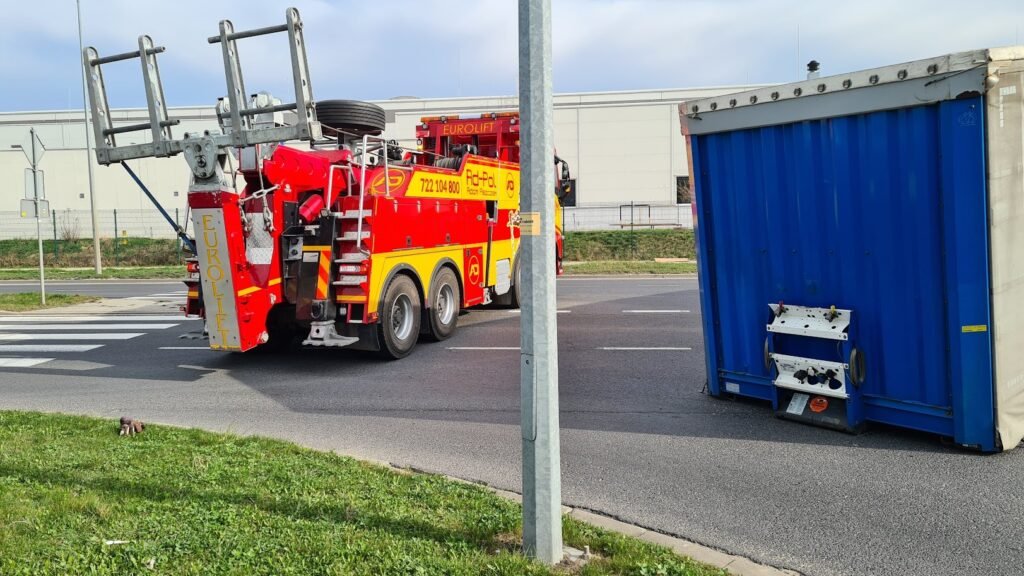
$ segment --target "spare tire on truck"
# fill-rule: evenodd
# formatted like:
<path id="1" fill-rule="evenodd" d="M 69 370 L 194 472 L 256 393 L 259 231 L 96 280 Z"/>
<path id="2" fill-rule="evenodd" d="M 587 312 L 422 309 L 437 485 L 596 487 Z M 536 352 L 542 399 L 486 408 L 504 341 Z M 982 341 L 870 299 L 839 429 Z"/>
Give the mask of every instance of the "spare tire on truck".
<path id="1" fill-rule="evenodd" d="M 386 124 L 385 111 L 380 107 L 372 103 L 352 100 L 324 100 L 316 103 L 316 115 L 321 124 L 330 128 L 360 135 L 378 135 L 382 133 Z"/>

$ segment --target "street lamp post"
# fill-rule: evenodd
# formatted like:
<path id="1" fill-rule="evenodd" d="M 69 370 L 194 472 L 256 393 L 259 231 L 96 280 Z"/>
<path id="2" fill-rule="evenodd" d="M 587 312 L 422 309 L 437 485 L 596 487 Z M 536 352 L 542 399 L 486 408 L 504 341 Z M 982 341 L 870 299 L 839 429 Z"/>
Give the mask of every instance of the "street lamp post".
<path id="1" fill-rule="evenodd" d="M 84 60 L 80 62 L 82 70 L 83 110 L 83 116 L 87 154 L 86 161 L 88 173 L 88 183 L 94 254 L 94 265 L 96 274 L 102 274 L 102 262 L 100 248 L 100 244 L 92 162 L 93 156 L 88 113 L 88 100 L 86 78 L 87 69 Z M 79 44 L 79 57 L 84 59 L 84 52 L 82 32 L 80 0 L 76 0 Z"/>
<path id="2" fill-rule="evenodd" d="M 31 166 L 28 172 L 31 175 L 27 178 L 31 183 L 31 197 L 37 230 L 40 300 L 42 306 L 46 306 L 45 280 L 44 269 L 44 255 L 41 228 L 41 216 L 42 208 L 48 205 L 43 198 L 43 191 L 41 187 L 41 172 L 37 167 L 45 150 L 33 126 L 29 132 L 29 136 L 24 145 L 12 145 L 12 148 L 21 149 L 25 154 Z"/>
<path id="3" fill-rule="evenodd" d="M 557 336 L 555 287 L 554 165 L 552 71 L 551 58 L 551 0 L 519 0 L 519 102 L 522 121 L 521 131 L 522 187 L 520 212 L 522 305 L 521 326 L 522 464 L 523 490 L 523 543 L 526 553 L 547 564 L 557 564 L 563 557 L 560 468 Z"/>

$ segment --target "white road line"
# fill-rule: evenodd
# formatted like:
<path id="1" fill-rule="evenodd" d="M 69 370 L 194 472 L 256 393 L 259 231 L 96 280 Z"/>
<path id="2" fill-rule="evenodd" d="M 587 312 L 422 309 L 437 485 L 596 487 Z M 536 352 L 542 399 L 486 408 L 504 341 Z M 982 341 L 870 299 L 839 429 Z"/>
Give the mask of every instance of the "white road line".
<path id="1" fill-rule="evenodd" d="M 680 314 L 689 313 L 689 310 L 674 309 L 656 310 L 643 310 L 640 309 L 636 310 L 623 310 L 622 312 L 626 314 Z"/>
<path id="2" fill-rule="evenodd" d="M 0 358 L 0 368 L 4 367 L 13 368 L 31 367 L 54 360 L 54 358 Z"/>
<path id="3" fill-rule="evenodd" d="M 521 313 L 521 309 L 513 309 L 508 311 L 509 314 L 517 314 Z M 571 310 L 557 310 L 556 312 L 559 314 L 568 314 L 572 312 Z"/>
<path id="4" fill-rule="evenodd" d="M 600 347 L 596 350 L 609 351 L 689 351 L 693 348 L 685 347 Z"/>
<path id="5" fill-rule="evenodd" d="M 637 282 L 639 275 L 627 275 L 623 277 L 615 277 L 606 275 L 595 277 L 591 276 L 585 277 L 581 277 L 561 276 L 556 279 L 560 282 L 605 282 L 612 281 Z M 656 281 L 667 282 L 683 280 L 693 280 L 695 275 L 682 275 L 677 274 L 666 276 L 642 277 L 643 282 L 649 282 Z"/>
<path id="6" fill-rule="evenodd" d="M 60 324 L 52 323 L 54 324 L 27 324 L 23 325 L 15 324 L 0 324 L 0 331 L 11 330 L 36 331 L 37 330 L 159 330 L 178 326 L 178 324 L 172 323 L 112 323 L 76 324 L 72 323 Z"/>
<path id="7" fill-rule="evenodd" d="M 49 340 L 125 340 L 135 338 L 144 334 L 136 331 L 136 333 L 45 333 L 38 334 L 10 333 L 0 334 L 0 341 Z"/>
<path id="8" fill-rule="evenodd" d="M 49 315 L 21 316 L 0 316 L 0 322 L 8 323 L 15 322 L 52 322 L 56 321 L 65 322 L 133 322 L 137 321 L 146 322 L 156 322 L 197 320 L 199 318 L 189 318 L 182 315 L 127 315 L 110 314 L 108 315 L 87 315 L 71 316 Z"/>
<path id="9" fill-rule="evenodd" d="M 468 347 L 447 347 L 448 350 L 467 350 L 471 351 L 476 350 L 476 351 L 489 350 L 520 350 L 520 347 L 474 347 L 470 346 Z"/>
<path id="10" fill-rule="evenodd" d="M 13 345 L 0 345 L 0 353 L 42 353 L 65 352 L 87 352 L 102 347 L 102 344 L 80 344 L 54 345 L 17 344 Z"/>
<path id="11" fill-rule="evenodd" d="M 210 347 L 206 346 L 166 346 L 164 347 L 159 347 L 160 350 L 202 350 L 213 351 Z"/>

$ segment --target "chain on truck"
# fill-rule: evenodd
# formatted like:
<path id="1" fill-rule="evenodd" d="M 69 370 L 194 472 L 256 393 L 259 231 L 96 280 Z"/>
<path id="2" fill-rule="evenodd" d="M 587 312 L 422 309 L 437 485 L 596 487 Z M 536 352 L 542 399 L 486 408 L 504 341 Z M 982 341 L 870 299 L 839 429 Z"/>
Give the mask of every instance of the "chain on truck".
<path id="1" fill-rule="evenodd" d="M 284 347 L 301 337 L 303 345 L 375 350 L 392 359 L 409 355 L 421 335 L 439 341 L 454 334 L 461 309 L 488 304 L 518 307 L 520 298 L 519 117 L 515 112 L 487 113 L 476 117 L 442 116 L 422 119 L 416 130 L 416 148 L 405 148 L 383 138 L 385 111 L 372 103 L 347 100 L 313 101 L 299 11 L 288 8 L 284 25 L 236 33 L 228 19 L 208 42 L 221 45 L 229 93 L 215 107 L 222 131 L 172 137 L 171 128 L 179 123 L 168 116 L 156 56 L 165 50 L 141 35 L 137 51 L 101 58 L 91 46 L 84 51 L 98 163 L 121 163 L 152 200 L 152 195 L 124 162 L 130 159 L 183 154 L 192 172 L 188 195 L 194 240 L 176 225 L 176 231 L 194 250 L 188 263 L 186 315 L 204 317 L 211 349 L 232 351 Z M 264 92 L 246 97 L 237 40 L 281 32 L 288 36 L 296 101 L 288 105 Z M 149 122 L 125 126 L 113 125 L 100 66 L 140 58 L 146 91 Z M 568 191 L 569 166 L 556 157 L 556 222 L 561 222 L 558 195 Z M 118 146 L 117 134 L 149 130 L 152 142 Z M 562 229 L 556 224 L 557 262 L 562 262 Z"/>

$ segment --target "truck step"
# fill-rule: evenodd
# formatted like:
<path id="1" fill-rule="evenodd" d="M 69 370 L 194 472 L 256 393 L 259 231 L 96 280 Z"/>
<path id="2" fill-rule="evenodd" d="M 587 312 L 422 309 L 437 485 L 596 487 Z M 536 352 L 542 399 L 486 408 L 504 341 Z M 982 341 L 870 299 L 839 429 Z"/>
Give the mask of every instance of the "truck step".
<path id="1" fill-rule="evenodd" d="M 351 231 L 343 234 L 343 235 L 336 238 L 337 241 L 356 241 L 358 237 L 356 231 Z M 365 239 L 370 237 L 370 231 L 363 231 L 360 238 Z"/>
<path id="2" fill-rule="evenodd" d="M 348 253 L 340 255 L 342 256 L 334 260 L 334 264 L 358 264 L 368 259 L 367 255 L 360 253 Z"/>
<path id="3" fill-rule="evenodd" d="M 357 276 L 345 276 L 340 279 L 336 281 L 332 282 L 332 285 L 339 286 L 357 286 L 367 281 L 367 276 L 363 275 L 359 275 Z"/>
<path id="4" fill-rule="evenodd" d="M 368 210 L 363 210 L 353 209 L 340 212 L 332 212 L 332 217 L 339 219 L 357 219 L 362 218 L 367 219 L 372 217 L 372 211 Z"/>

